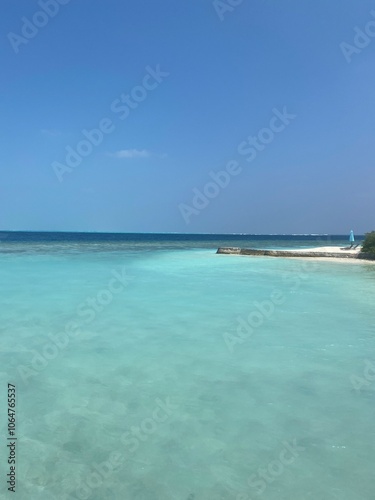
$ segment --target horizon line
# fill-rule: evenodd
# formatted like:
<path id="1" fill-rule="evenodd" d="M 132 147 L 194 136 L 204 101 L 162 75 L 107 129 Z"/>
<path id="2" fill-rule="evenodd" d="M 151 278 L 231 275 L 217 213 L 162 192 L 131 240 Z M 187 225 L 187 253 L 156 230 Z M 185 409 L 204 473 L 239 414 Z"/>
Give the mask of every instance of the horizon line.
<path id="1" fill-rule="evenodd" d="M 81 234 L 139 234 L 178 235 L 226 235 L 249 236 L 345 236 L 350 233 L 245 233 L 241 232 L 227 233 L 205 232 L 179 232 L 169 231 L 165 232 L 153 231 L 141 231 L 137 232 L 127 231 L 85 231 L 77 230 L 79 231 L 69 230 L 38 230 L 0 229 L 0 233 L 12 232 L 13 233 L 36 233 Z M 357 236 L 364 236 L 365 233 L 357 233 Z"/>

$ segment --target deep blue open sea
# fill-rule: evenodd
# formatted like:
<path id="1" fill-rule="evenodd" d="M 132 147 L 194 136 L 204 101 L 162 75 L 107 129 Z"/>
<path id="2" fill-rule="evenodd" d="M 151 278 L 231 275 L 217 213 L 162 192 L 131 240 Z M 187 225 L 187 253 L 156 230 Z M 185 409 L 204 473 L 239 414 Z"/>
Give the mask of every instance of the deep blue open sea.
<path id="1" fill-rule="evenodd" d="M 363 261 L 335 262 L 310 259 L 216 255 L 217 247 L 294 248 L 348 244 L 348 236 L 320 236 L 30 233 L 0 232 L 0 400 L 0 498 L 34 500 L 375 500 L 374 474 L 375 402 L 375 263 Z M 16 385 L 16 494 L 7 491 L 8 456 L 7 383 Z"/>

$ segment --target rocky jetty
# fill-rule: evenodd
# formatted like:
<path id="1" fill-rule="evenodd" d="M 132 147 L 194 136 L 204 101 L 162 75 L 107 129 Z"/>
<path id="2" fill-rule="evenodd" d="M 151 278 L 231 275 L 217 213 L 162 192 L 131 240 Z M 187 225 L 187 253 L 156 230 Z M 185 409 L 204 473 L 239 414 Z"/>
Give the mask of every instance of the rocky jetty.
<path id="1" fill-rule="evenodd" d="M 298 257 L 325 258 L 356 259 L 371 260 L 375 260 L 374 256 L 370 254 L 358 251 L 357 252 L 341 250 L 340 248 L 329 250 L 319 251 L 319 249 L 303 250 L 274 250 L 250 249 L 234 247 L 221 247 L 217 250 L 217 254 L 226 254 L 241 255 L 260 256 L 283 257 Z"/>

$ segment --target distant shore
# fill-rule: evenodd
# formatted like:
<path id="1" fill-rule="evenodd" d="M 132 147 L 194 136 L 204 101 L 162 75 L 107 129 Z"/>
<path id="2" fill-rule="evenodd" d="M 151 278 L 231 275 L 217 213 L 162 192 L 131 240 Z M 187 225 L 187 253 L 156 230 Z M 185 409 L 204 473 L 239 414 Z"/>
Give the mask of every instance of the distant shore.
<path id="1" fill-rule="evenodd" d="M 361 246 L 355 249 L 351 249 L 347 247 L 326 246 L 324 247 L 309 248 L 303 249 L 279 250 L 270 250 L 238 248 L 239 247 L 221 247 L 217 250 L 217 254 L 230 254 L 235 255 L 258 256 L 282 257 L 291 258 L 306 258 L 353 262 L 353 260 L 360 261 L 366 261 L 375 262 L 375 256 L 361 252 Z"/>

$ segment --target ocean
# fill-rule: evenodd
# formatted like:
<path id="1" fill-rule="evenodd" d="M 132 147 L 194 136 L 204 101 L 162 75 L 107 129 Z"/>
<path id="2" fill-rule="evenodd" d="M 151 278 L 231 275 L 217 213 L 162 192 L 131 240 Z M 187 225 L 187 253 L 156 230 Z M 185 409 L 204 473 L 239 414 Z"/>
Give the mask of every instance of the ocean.
<path id="1" fill-rule="evenodd" d="M 0 331 L 0 372 L 1 386 L 0 427 L 2 440 L 0 498 L 10 498 L 7 485 L 9 443 L 15 441 L 16 498 L 22 500 L 255 500 L 374 500 L 373 457 L 375 385 L 375 265 L 370 262 L 340 262 L 215 254 L 219 245 L 279 249 L 348 244 L 348 236 L 312 235 L 225 235 L 42 233 L 1 232 L 0 237 L 1 316 Z M 15 386 L 16 394 L 14 435 L 8 436 L 7 383 Z"/>

